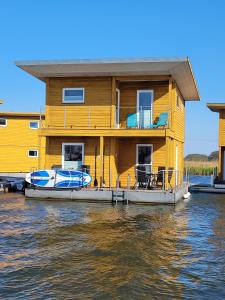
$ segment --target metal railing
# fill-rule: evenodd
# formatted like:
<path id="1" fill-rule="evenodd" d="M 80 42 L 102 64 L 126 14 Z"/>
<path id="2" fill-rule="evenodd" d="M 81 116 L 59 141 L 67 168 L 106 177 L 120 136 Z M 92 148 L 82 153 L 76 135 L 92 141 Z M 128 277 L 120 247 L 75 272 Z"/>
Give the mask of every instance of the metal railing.
<path id="1" fill-rule="evenodd" d="M 41 122 L 41 128 L 65 128 L 69 129 L 84 128 L 111 128 L 130 129 L 134 128 L 138 129 L 142 129 L 159 128 L 156 126 L 152 126 L 153 123 L 157 124 L 157 120 L 160 118 L 160 113 L 155 114 L 153 110 L 148 106 L 139 106 L 139 109 L 135 106 L 122 106 L 118 107 L 109 105 L 107 106 L 86 106 L 68 105 L 69 104 L 51 108 L 49 111 L 45 122 Z M 168 117 L 167 124 L 162 127 L 168 128 L 170 123 L 170 116 L 171 114 L 169 108 L 165 106 L 164 112 L 168 112 Z"/>
<path id="2" fill-rule="evenodd" d="M 126 188 L 126 190 L 159 190 L 163 191 L 174 190 L 178 189 L 183 183 L 183 173 L 182 171 L 174 170 L 160 170 L 160 171 L 156 173 L 146 174 L 146 179 L 140 182 L 137 173 L 132 179 L 132 175 L 130 174 L 127 175 L 127 187 L 121 186 L 122 189 Z M 119 190 L 120 186 L 120 176 L 118 176 L 116 182 L 116 189 Z M 142 171 L 138 170 L 138 172 L 141 172 L 145 173 L 145 171 Z M 111 189 L 111 184 L 110 187 Z"/>

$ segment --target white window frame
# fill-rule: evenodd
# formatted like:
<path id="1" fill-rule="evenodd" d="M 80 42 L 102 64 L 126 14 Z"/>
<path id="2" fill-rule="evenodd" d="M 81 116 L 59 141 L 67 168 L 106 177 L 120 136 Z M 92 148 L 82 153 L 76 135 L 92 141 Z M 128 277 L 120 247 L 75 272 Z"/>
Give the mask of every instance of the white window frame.
<path id="1" fill-rule="evenodd" d="M 28 157 L 33 158 L 38 158 L 39 156 L 39 151 L 36 149 L 29 149 L 28 151 Z M 29 153 L 31 151 L 36 151 L 37 152 L 37 156 L 31 156 Z"/>
<path id="2" fill-rule="evenodd" d="M 150 111 L 151 109 L 151 116 L 150 114 L 151 120 L 150 126 L 151 125 L 153 124 L 153 110 L 154 94 L 154 90 L 149 90 L 145 89 L 143 90 L 137 90 L 137 98 L 136 105 L 137 119 L 138 127 L 139 125 L 139 97 L 140 93 L 151 93 L 152 97 L 151 106 Z"/>
<path id="3" fill-rule="evenodd" d="M 85 102 L 85 88 L 79 87 L 77 88 L 63 88 L 62 93 L 62 103 L 68 104 L 72 104 L 83 103 Z M 75 101 L 71 100 L 65 100 L 65 91 L 68 90 L 82 90 L 83 92 L 83 98 L 84 99 Z"/>
<path id="4" fill-rule="evenodd" d="M 82 166 L 84 163 L 84 148 L 85 144 L 83 143 L 62 143 L 62 160 L 61 158 L 62 164 L 62 169 L 64 169 L 64 159 L 65 149 L 64 147 L 68 145 L 75 146 L 82 146 Z"/>
<path id="5" fill-rule="evenodd" d="M 40 123 L 39 125 L 39 121 L 34 120 L 30 120 L 29 123 L 29 128 L 35 130 L 39 129 Z M 37 123 L 38 125 L 38 127 L 36 128 L 32 128 L 30 125 L 30 123 Z"/>
<path id="6" fill-rule="evenodd" d="M 144 166 L 147 165 L 151 166 L 151 170 L 152 169 L 153 163 L 153 144 L 136 144 L 136 166 L 141 166 L 139 165 L 143 166 L 142 165 Z M 149 164 L 139 164 L 138 161 L 138 148 L 142 146 L 143 147 L 150 147 L 151 149 L 151 163 Z"/>
<path id="7" fill-rule="evenodd" d="M 8 123 L 8 122 L 7 118 L 0 117 L 0 119 L 4 119 L 6 122 L 6 124 L 5 125 L 1 125 L 0 123 L 0 127 L 7 127 Z"/>

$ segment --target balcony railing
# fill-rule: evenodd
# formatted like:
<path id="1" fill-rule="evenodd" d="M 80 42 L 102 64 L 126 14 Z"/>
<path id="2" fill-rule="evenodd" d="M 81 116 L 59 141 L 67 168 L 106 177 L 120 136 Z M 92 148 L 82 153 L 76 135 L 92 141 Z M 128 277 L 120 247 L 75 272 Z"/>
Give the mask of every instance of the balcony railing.
<path id="1" fill-rule="evenodd" d="M 107 128 L 130 129 L 147 129 L 168 128 L 170 115 L 169 111 L 165 106 L 165 110 L 161 113 L 155 114 L 149 107 L 139 106 L 138 110 L 136 106 L 124 106 L 116 107 L 112 108 L 111 106 L 75 106 L 65 105 L 63 106 L 50 108 L 47 118 L 45 123 L 42 123 L 42 128 L 68 128 L 72 129 L 81 128 Z"/>

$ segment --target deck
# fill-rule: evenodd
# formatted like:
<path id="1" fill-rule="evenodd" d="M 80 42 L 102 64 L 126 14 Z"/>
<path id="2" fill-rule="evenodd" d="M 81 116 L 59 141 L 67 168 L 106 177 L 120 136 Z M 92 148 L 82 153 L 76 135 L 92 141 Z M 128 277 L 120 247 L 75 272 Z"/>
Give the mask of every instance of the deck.
<path id="1" fill-rule="evenodd" d="M 48 199 L 67 200 L 72 200 L 74 201 L 79 200 L 98 202 L 106 202 L 115 203 L 119 202 L 128 203 L 144 203 L 175 204 L 178 200 L 182 199 L 184 195 L 188 192 L 188 183 L 183 184 L 172 191 L 152 190 L 128 190 L 124 189 L 116 190 L 103 189 L 99 190 L 93 189 L 83 189 L 78 191 L 74 190 L 56 189 L 33 188 L 29 188 L 25 189 L 25 196 L 28 198 Z"/>

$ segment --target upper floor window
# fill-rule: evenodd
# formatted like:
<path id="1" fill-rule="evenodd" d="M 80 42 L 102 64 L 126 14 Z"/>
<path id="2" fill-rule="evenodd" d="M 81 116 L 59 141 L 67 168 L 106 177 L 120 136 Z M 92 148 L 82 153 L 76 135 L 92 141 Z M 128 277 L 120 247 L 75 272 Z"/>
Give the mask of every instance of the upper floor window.
<path id="1" fill-rule="evenodd" d="M 63 91 L 63 97 L 62 102 L 65 103 L 84 103 L 84 100 L 85 92 L 84 88 L 64 88 Z"/>
<path id="2" fill-rule="evenodd" d="M 7 119 L 3 118 L 0 118 L 0 127 L 6 127 L 7 125 Z"/>
<path id="3" fill-rule="evenodd" d="M 38 129 L 39 127 L 39 122 L 35 121 L 30 121 L 29 124 L 29 128 L 34 129 Z"/>

